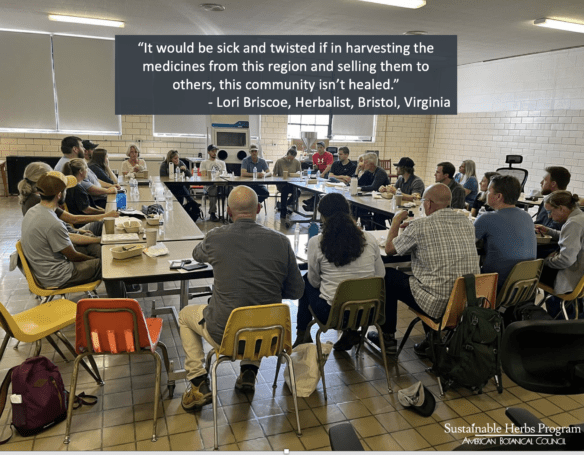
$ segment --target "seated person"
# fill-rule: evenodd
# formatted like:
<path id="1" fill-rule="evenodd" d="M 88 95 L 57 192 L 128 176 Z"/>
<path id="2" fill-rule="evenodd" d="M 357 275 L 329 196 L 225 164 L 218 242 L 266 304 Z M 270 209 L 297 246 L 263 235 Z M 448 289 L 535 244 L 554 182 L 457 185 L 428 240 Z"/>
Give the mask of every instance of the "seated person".
<path id="1" fill-rule="evenodd" d="M 258 179 L 262 179 L 264 176 L 268 177 L 272 174 L 269 171 L 269 167 L 266 161 L 258 156 L 259 150 L 257 145 L 252 144 L 250 147 L 250 155 L 242 160 L 241 167 L 241 177 L 253 177 L 253 170 L 256 169 Z M 253 184 L 252 188 L 258 196 L 259 203 L 262 204 L 265 199 L 269 197 L 269 191 L 265 185 L 257 185 Z"/>
<path id="2" fill-rule="evenodd" d="M 106 217 L 118 217 L 119 213 L 115 210 L 99 215 L 74 215 L 69 212 L 65 211 L 60 207 L 56 207 L 55 213 L 60 220 L 71 225 L 82 225 L 82 229 L 75 229 L 66 225 L 71 240 L 78 251 L 93 257 L 101 257 L 101 252 L 100 237 L 93 232 L 101 232 L 101 220 Z M 19 201 L 22 207 L 23 216 L 29 209 L 38 204 L 41 200 L 36 184 L 39 178 L 52 170 L 50 166 L 43 162 L 33 162 L 26 166 L 24 173 L 24 179 L 18 184 L 19 196 Z M 70 176 L 71 182 L 77 184 L 77 180 Z"/>
<path id="3" fill-rule="evenodd" d="M 181 405 L 186 410 L 194 410 L 212 402 L 212 393 L 209 386 L 208 372 L 205 368 L 205 354 L 203 348 L 203 337 L 213 348 L 220 348 L 226 324 L 232 311 L 240 307 L 271 304 L 280 302 L 284 299 L 297 299 L 303 294 L 304 286 L 291 244 L 285 235 L 257 223 L 255 218 L 261 209 L 255 192 L 249 187 L 241 185 L 234 188 L 228 198 L 228 212 L 234 223 L 211 229 L 193 251 L 194 260 L 212 264 L 214 277 L 213 293 L 208 304 L 192 304 L 182 309 L 179 315 L 180 336 L 186 356 L 185 367 L 189 388 L 184 392 Z M 254 392 L 259 362 L 240 361 L 241 373 L 234 384 L 238 390 Z"/>
<path id="4" fill-rule="evenodd" d="M 174 184 L 169 186 L 170 191 L 181 204 L 193 221 L 197 221 L 201 216 L 200 204 L 197 203 L 193 198 L 186 187 L 183 185 Z M 176 150 L 170 150 L 167 154 L 165 160 L 161 163 L 159 171 L 161 177 L 173 177 L 169 175 L 169 164 L 172 163 L 175 169 L 175 174 L 177 169 L 187 178 L 191 177 L 191 173 L 188 168 L 185 162 L 180 159 L 179 152 Z"/>
<path id="5" fill-rule="evenodd" d="M 365 171 L 358 180 L 358 186 L 361 187 L 361 191 L 367 192 L 374 191 L 379 191 L 380 187 L 389 184 L 389 179 L 386 171 L 382 168 L 378 166 L 378 157 L 376 153 L 369 152 L 365 154 L 363 159 L 364 161 L 363 167 Z"/>
<path id="6" fill-rule="evenodd" d="M 328 176 L 331 181 L 339 181 L 349 185 L 352 177 L 355 173 L 357 165 L 349 159 L 350 152 L 348 147 L 344 146 L 338 149 L 338 161 L 333 162 Z"/>
<path id="7" fill-rule="evenodd" d="M 558 249 L 549 255 L 545 260 L 540 282 L 552 287 L 555 293 L 561 294 L 570 293 L 577 285 L 584 274 L 584 214 L 579 207 L 579 199 L 577 195 L 564 190 L 558 190 L 544 197 L 544 206 L 550 213 L 550 218 L 563 226 L 560 231 L 541 225 L 534 226 L 538 233 L 548 234 L 558 241 Z M 546 301 L 546 309 L 551 316 L 555 317 L 561 309 L 560 304 L 560 299 L 556 297 L 549 297 Z M 574 311 L 573 306 L 567 315 L 572 316 Z"/>
<path id="8" fill-rule="evenodd" d="M 329 152 L 325 150 L 325 144 L 322 140 L 317 143 L 317 152 L 312 157 L 313 164 L 313 168 L 314 172 L 320 171 L 322 178 L 327 178 L 328 174 L 331 169 L 334 159 L 333 155 Z"/>
<path id="9" fill-rule="evenodd" d="M 57 171 L 51 171 L 39 178 L 36 185 L 41 198 L 41 202 L 28 210 L 23 220 L 21 241 L 24 254 L 35 277 L 43 288 L 63 288 L 87 283 L 101 279 L 101 260 L 78 252 L 74 247 L 63 223 L 57 217 L 55 212 L 59 204 L 63 204 L 66 194 L 67 188 L 72 188 L 75 184 L 75 180 L 67 177 Z M 105 281 L 108 298 L 125 297 L 125 290 L 122 282 Z"/>
<path id="10" fill-rule="evenodd" d="M 442 183 L 446 185 L 450 188 L 452 194 L 451 207 L 454 209 L 465 209 L 465 203 L 466 193 L 464 188 L 457 182 L 453 179 L 455 168 L 453 164 L 449 162 L 442 162 L 437 164 L 435 174 L 436 183 Z"/>
<path id="11" fill-rule="evenodd" d="M 425 189 L 424 183 L 420 177 L 414 175 L 414 166 L 415 164 L 413 160 L 407 157 L 402 157 L 399 162 L 395 164 L 398 177 L 395 186 L 381 187 L 379 191 L 382 192 L 388 191 L 394 195 L 399 188 L 401 190 L 403 198 L 401 199 L 404 201 L 410 201 L 414 200 L 414 194 L 421 196 Z"/>
<path id="12" fill-rule="evenodd" d="M 312 318 L 309 308 L 310 306 L 320 321 L 326 323 L 338 285 L 346 279 L 384 276 L 385 270 L 376 239 L 371 234 L 361 231 L 351 216 L 349 204 L 342 194 L 336 193 L 329 193 L 322 198 L 318 206 L 323 222 L 323 233 L 309 239 L 308 248 L 308 272 L 304 278 L 305 282 L 304 293 L 298 302 L 297 325 L 297 337 L 294 347 L 305 342 L 312 342 L 310 334 L 306 334 L 306 329 Z M 348 332 L 333 346 L 339 350 L 348 350 L 361 339 L 357 332 Z"/>
<path id="13" fill-rule="evenodd" d="M 471 209 L 478 192 L 478 184 L 476 176 L 476 166 L 474 160 L 465 160 L 459 167 L 459 173 L 455 174 L 454 180 L 463 186 L 466 195 L 465 202 Z"/>
<path id="14" fill-rule="evenodd" d="M 77 185 L 67 191 L 65 201 L 67 205 L 67 211 L 75 215 L 105 215 L 105 209 L 97 207 L 92 198 L 87 192 L 82 184 L 88 172 L 88 168 L 84 159 L 75 158 L 65 163 L 63 170 L 65 175 L 75 177 L 77 181 Z M 103 223 L 100 221 L 96 227 L 95 235 L 101 236 Z M 81 227 L 81 225 L 73 225 L 76 227 Z"/>
<path id="15" fill-rule="evenodd" d="M 128 159 L 123 161 L 121 167 L 121 171 L 123 175 L 127 175 L 129 173 L 133 173 L 140 172 L 147 169 L 147 166 L 144 160 L 139 158 L 140 154 L 140 150 L 137 145 L 131 144 L 128 148 L 126 155 Z"/>
<path id="16" fill-rule="evenodd" d="M 301 163 L 296 159 L 297 151 L 295 147 L 291 147 L 285 156 L 277 160 L 274 166 L 274 176 L 282 177 L 284 172 L 287 171 L 288 175 L 301 172 Z M 287 207 L 294 204 L 296 197 L 296 188 L 292 185 L 288 183 L 276 185 L 281 194 L 280 205 L 280 217 L 282 220 L 286 218 L 288 211 Z"/>
<path id="17" fill-rule="evenodd" d="M 365 172 L 364 165 L 364 158 L 365 154 L 361 154 L 358 158 L 357 162 L 357 166 L 355 172 L 354 177 L 360 178 L 363 174 Z"/>
<path id="18" fill-rule="evenodd" d="M 118 180 L 111 170 L 109 166 L 109 161 L 108 157 L 107 150 L 102 148 L 100 148 L 93 150 L 91 161 L 88 163 L 88 167 L 94 172 L 98 179 L 106 182 L 112 184 Z"/>
<path id="19" fill-rule="evenodd" d="M 550 166 L 545 169 L 546 173 L 540 183 L 542 196 L 546 196 L 557 190 L 566 190 L 571 178 L 571 174 L 566 168 L 559 166 Z M 534 223 L 537 225 L 542 225 L 558 231 L 561 229 L 561 224 L 556 222 L 550 218 L 548 212 L 545 208 L 544 202 L 542 201 Z"/>
<path id="20" fill-rule="evenodd" d="M 488 189 L 487 203 L 494 211 L 481 213 L 474 223 L 477 241 L 484 241 L 485 258 L 481 269 L 482 273 L 498 273 L 498 291 L 502 288 L 508 275 L 517 263 L 535 259 L 537 245 L 535 233 L 532 227 L 531 216 L 525 211 L 515 206 L 521 192 L 520 182 L 515 177 L 508 175 L 498 175 L 491 179 Z"/>
<path id="21" fill-rule="evenodd" d="M 433 318 L 440 318 L 444 314 L 454 283 L 458 277 L 471 273 L 476 274 L 480 273 L 479 262 L 475 242 L 475 230 L 468 217 L 449 208 L 452 195 L 449 187 L 441 183 L 432 185 L 425 190 L 422 201 L 426 216 L 415 219 L 399 234 L 400 225 L 407 219 L 408 214 L 405 210 L 396 214 L 387 236 L 385 250 L 388 256 L 411 254 L 412 277 L 394 268 L 387 268 L 385 277 L 386 293 L 385 322 L 381 327 L 383 331 L 386 353 L 397 352 L 397 344 L 395 336 L 397 320 L 397 306 L 400 301 L 412 308 Z M 414 346 L 415 353 L 425 357 L 428 346 L 428 340 Z M 370 331 L 367 336 L 375 344 L 379 345 L 379 337 L 376 331 Z M 431 329 L 424 325 L 426 333 Z"/>
<path id="22" fill-rule="evenodd" d="M 208 158 L 200 164 L 200 171 L 206 171 L 209 175 L 213 170 L 219 172 L 219 174 L 226 172 L 226 163 L 223 161 L 216 158 L 218 148 L 212 144 L 207 147 L 208 154 Z M 209 206 L 210 221 L 215 222 L 219 221 L 219 219 L 216 215 L 217 209 L 217 197 L 222 187 L 214 185 L 210 185 L 205 188 L 209 196 L 210 208 Z"/>
<path id="23" fill-rule="evenodd" d="M 471 216 L 476 217 L 483 206 L 485 211 L 494 211 L 490 206 L 486 204 L 488 191 L 488 187 L 492 177 L 496 176 L 501 174 L 495 172 L 486 172 L 480 182 L 480 192 L 477 196 L 471 208 Z"/>

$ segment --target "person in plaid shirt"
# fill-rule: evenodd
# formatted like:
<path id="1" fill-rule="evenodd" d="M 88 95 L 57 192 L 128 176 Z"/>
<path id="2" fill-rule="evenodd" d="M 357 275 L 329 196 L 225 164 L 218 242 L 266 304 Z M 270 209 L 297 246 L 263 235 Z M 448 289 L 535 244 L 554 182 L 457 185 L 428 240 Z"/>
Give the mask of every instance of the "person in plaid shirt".
<path id="1" fill-rule="evenodd" d="M 386 321 L 382 327 L 387 353 L 396 352 L 397 342 L 395 338 L 398 300 L 415 310 L 424 313 L 433 318 L 438 318 L 443 315 L 455 281 L 460 276 L 471 273 L 476 274 L 480 273 L 479 260 L 475 243 L 475 231 L 472 223 L 468 217 L 449 208 L 452 196 L 449 187 L 439 182 L 429 187 L 424 193 L 422 201 L 426 216 L 412 221 L 398 238 L 400 225 L 407 217 L 407 212 L 403 211 L 395 215 L 387 237 L 385 250 L 388 255 L 402 255 L 411 254 L 412 276 L 392 268 L 386 268 Z M 425 355 L 428 345 L 426 340 L 413 348 L 418 355 Z M 379 334 L 373 330 L 367 337 L 374 343 L 379 345 Z"/>

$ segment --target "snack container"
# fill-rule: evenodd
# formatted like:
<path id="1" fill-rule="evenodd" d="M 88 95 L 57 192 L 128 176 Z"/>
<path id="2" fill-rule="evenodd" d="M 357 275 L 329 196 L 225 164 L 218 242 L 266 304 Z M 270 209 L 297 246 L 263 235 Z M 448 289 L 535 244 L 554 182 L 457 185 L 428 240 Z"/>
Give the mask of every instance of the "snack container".
<path id="1" fill-rule="evenodd" d="M 141 255 L 144 248 L 144 245 L 132 244 L 127 245 L 119 245 L 112 248 L 110 250 L 114 259 L 125 259 Z"/>
<path id="2" fill-rule="evenodd" d="M 142 227 L 142 223 L 140 221 L 136 220 L 130 220 L 132 221 L 127 221 L 123 223 L 124 230 L 128 233 L 137 233 L 139 232 L 141 227 Z"/>

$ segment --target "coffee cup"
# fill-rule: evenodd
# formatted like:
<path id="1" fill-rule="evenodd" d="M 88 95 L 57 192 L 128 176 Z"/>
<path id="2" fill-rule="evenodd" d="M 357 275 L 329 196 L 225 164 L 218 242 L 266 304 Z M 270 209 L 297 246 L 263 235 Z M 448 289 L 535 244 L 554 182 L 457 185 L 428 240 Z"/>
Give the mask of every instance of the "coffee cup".
<path id="1" fill-rule="evenodd" d="M 115 218 L 111 217 L 105 217 L 103 221 L 103 227 L 105 231 L 105 234 L 114 234 L 115 232 Z"/>
<path id="2" fill-rule="evenodd" d="M 146 239 L 147 247 L 150 247 L 156 245 L 157 241 L 157 234 L 158 230 L 156 229 L 146 229 L 145 231 L 146 235 Z"/>
<path id="3" fill-rule="evenodd" d="M 201 172 L 201 176 L 203 177 L 207 177 L 207 170 L 202 170 Z"/>
<path id="4" fill-rule="evenodd" d="M 283 179 L 288 179 L 289 173 L 288 171 L 283 171 Z"/>

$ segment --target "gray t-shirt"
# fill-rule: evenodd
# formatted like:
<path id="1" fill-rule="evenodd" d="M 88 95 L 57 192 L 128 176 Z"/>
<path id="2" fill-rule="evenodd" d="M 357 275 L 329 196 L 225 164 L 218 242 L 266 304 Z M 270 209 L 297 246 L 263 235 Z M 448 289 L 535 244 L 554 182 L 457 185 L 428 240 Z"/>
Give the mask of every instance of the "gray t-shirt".
<path id="1" fill-rule="evenodd" d="M 72 244 L 64 224 L 59 220 L 55 211 L 45 207 L 41 204 L 38 204 L 28 210 L 23 220 L 21 236 L 21 241 L 24 254 L 34 275 L 41 285 L 46 288 L 55 287 L 60 287 L 70 279 L 75 266 L 60 252 Z"/>
<path id="2" fill-rule="evenodd" d="M 257 168 L 257 172 L 262 172 L 270 170 L 267 163 L 264 159 L 258 157 L 258 163 L 253 163 L 251 155 L 242 160 L 241 167 L 242 171 L 244 168 L 247 172 L 252 173 L 254 168 Z"/>
<path id="3" fill-rule="evenodd" d="M 423 195 L 425 188 L 424 183 L 421 178 L 415 175 L 411 175 L 407 182 L 405 182 L 403 176 L 399 176 L 395 185 L 396 189 L 401 189 L 402 193 L 409 195 L 411 195 L 414 193 L 418 193 L 420 196 Z"/>
<path id="4" fill-rule="evenodd" d="M 201 163 L 200 168 L 200 170 L 210 171 L 214 170 L 220 172 L 226 171 L 226 166 L 225 162 L 221 160 L 216 159 L 214 160 L 205 160 Z"/>
<path id="5" fill-rule="evenodd" d="M 70 158 L 64 156 L 60 158 L 60 159 L 57 163 L 54 168 L 55 171 L 63 172 L 63 168 L 66 162 L 70 161 Z"/>

